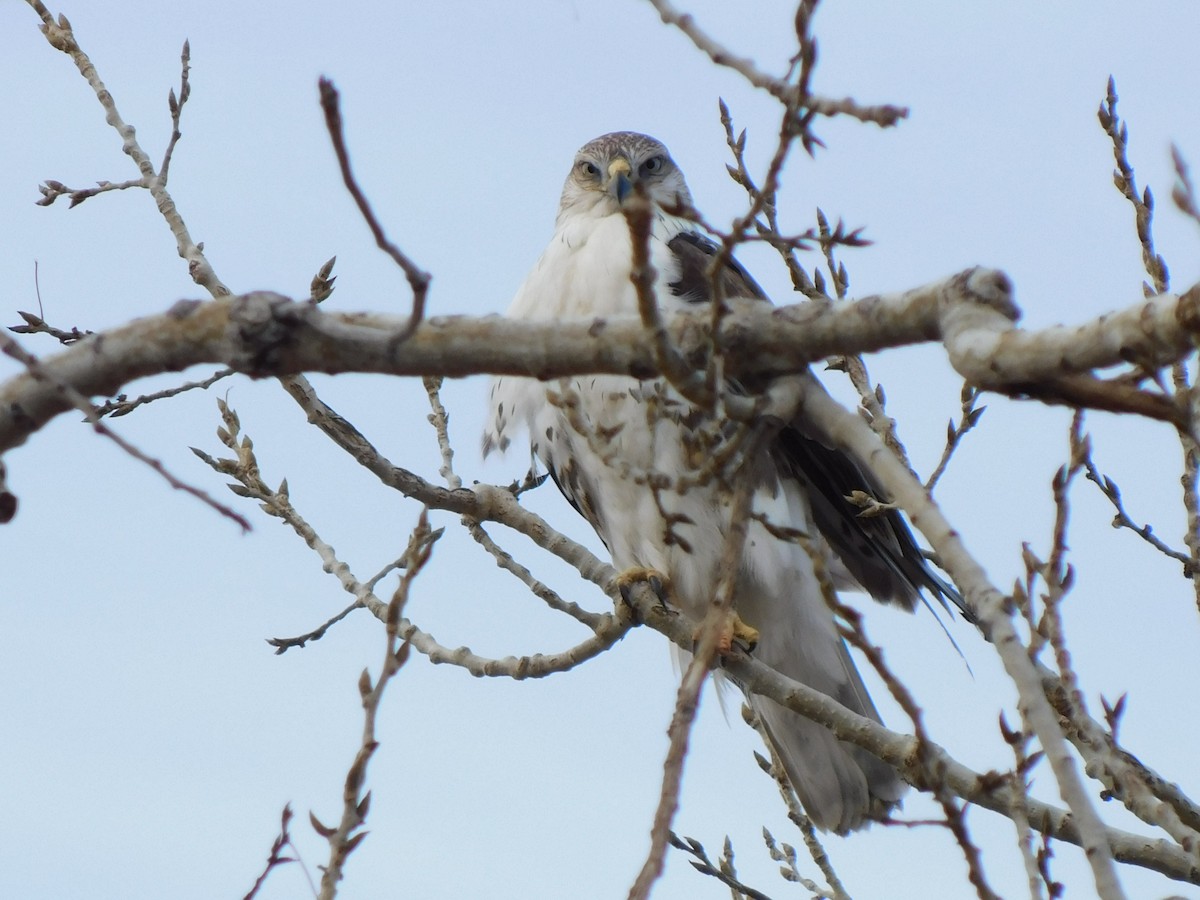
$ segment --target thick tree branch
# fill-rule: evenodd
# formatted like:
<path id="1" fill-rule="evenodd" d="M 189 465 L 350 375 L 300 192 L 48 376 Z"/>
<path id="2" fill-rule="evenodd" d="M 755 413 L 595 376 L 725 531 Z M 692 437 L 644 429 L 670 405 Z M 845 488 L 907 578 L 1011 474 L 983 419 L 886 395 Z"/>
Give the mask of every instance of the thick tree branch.
<path id="1" fill-rule="evenodd" d="M 183 301 L 165 313 L 85 338 L 41 363 L 46 377 L 25 373 L 0 386 L 0 452 L 20 444 L 53 417 L 71 408 L 59 387 L 64 384 L 86 396 L 111 395 L 136 378 L 178 370 L 200 363 L 223 364 L 253 376 L 283 375 L 308 371 L 460 376 L 488 372 L 548 378 L 591 372 L 651 376 L 657 374 L 654 352 L 639 320 L 628 318 L 532 323 L 497 318 L 439 317 L 423 322 L 407 342 L 396 340 L 407 330 L 408 319 L 374 314 L 334 314 L 268 291 L 210 301 Z M 902 293 L 872 296 L 833 306 L 807 304 L 774 308 L 742 304 L 721 321 L 728 374 L 769 376 L 798 370 L 829 354 L 864 352 L 941 338 L 955 367 L 972 385 L 1027 394 L 1035 383 L 1052 396 L 1056 378 L 1129 361 L 1171 361 L 1187 355 L 1200 328 L 1200 286 L 1180 295 L 1162 295 L 1074 328 L 1061 326 L 1033 332 L 1011 327 L 1016 315 L 1005 276 L 992 270 L 972 269 L 946 280 Z M 702 357 L 710 342 L 707 313 L 679 316 L 668 324 L 674 342 L 686 356 Z M 1166 405 L 1161 418 L 1177 418 L 1173 401 L 1138 390 L 1139 403 Z"/>

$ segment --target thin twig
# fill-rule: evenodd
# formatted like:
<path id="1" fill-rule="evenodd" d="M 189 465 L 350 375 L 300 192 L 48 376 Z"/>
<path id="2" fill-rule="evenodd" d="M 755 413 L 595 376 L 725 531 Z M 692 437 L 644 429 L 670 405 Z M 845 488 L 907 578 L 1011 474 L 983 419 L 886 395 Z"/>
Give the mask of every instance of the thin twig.
<path id="1" fill-rule="evenodd" d="M 81 330 L 77 327 L 72 327 L 69 331 L 49 325 L 42 316 L 23 311 L 17 313 L 26 321 L 25 325 L 10 326 L 8 330 L 14 333 L 23 334 L 36 334 L 43 333 L 55 338 L 61 345 L 68 346 L 95 332 L 85 330 Z M 41 306 L 40 291 L 39 289 L 39 311 Z"/>
<path id="2" fill-rule="evenodd" d="M 684 397 L 700 409 L 712 409 L 715 398 L 709 385 L 688 363 L 673 344 L 664 322 L 657 300 L 655 288 L 658 274 L 651 261 L 650 250 L 654 210 L 645 193 L 645 186 L 640 182 L 635 185 L 635 194 L 621 207 L 629 227 L 632 249 L 631 271 L 630 278 L 635 288 L 639 315 L 651 339 L 658 369 L 672 386 Z"/>
<path id="3" fill-rule="evenodd" d="M 766 91 L 785 104 L 793 99 L 798 90 L 787 79 L 770 75 L 757 67 L 751 59 L 739 56 L 715 40 L 696 25 L 692 16 L 678 10 L 667 0 L 649 0 L 664 23 L 676 28 L 717 65 L 734 70 L 755 87 Z M 815 112 L 824 116 L 848 115 L 865 122 L 872 122 L 883 127 L 893 126 L 908 114 L 908 109 L 891 105 L 863 106 L 849 98 L 831 99 L 808 95 L 805 104 Z M 816 6 L 809 0 L 805 0 L 801 8 Z"/>
<path id="4" fill-rule="evenodd" d="M 70 200 L 69 208 L 73 208 L 91 197 L 113 191 L 121 191 L 133 188 L 149 188 L 149 182 L 144 177 L 120 182 L 98 181 L 96 187 L 79 189 L 70 187 L 55 179 L 47 179 L 37 187 L 43 198 L 35 202 L 37 206 L 49 207 L 61 196 L 68 196 Z"/>
<path id="5" fill-rule="evenodd" d="M 1196 565 L 1196 560 L 1188 554 L 1173 548 L 1158 537 L 1150 524 L 1138 525 L 1129 514 L 1125 507 L 1119 486 L 1112 478 L 1101 473 L 1089 453 L 1084 461 L 1085 473 L 1088 480 L 1096 484 L 1112 505 L 1115 512 L 1111 525 L 1115 528 L 1125 528 L 1136 534 L 1163 555 L 1182 564 L 1185 577 L 1191 578 Z"/>
<path id="6" fill-rule="evenodd" d="M 1098 120 L 1112 143 L 1115 163 L 1114 184 L 1134 209 L 1137 236 L 1142 249 L 1143 264 L 1154 285 L 1145 285 L 1146 296 L 1164 293 L 1169 289 L 1169 276 L 1165 261 L 1155 250 L 1152 229 L 1153 198 L 1148 186 L 1139 195 L 1133 169 L 1128 158 L 1128 129 L 1117 113 L 1117 96 L 1114 78 L 1109 76 L 1106 95 L 1098 110 Z"/>
<path id="7" fill-rule="evenodd" d="M 310 821 L 316 831 L 329 842 L 330 850 L 329 860 L 323 871 L 319 900 L 334 900 L 348 857 L 368 834 L 361 830 L 369 810 L 371 794 L 363 791 L 368 765 L 379 745 L 375 735 L 375 725 L 382 697 L 387 685 L 408 659 L 410 644 L 406 641 L 398 644 L 401 613 L 409 597 L 412 583 L 428 561 L 433 547 L 441 532 L 431 530 L 428 523 L 427 510 L 423 510 L 417 525 L 413 530 L 405 556 L 404 573 L 387 608 L 386 619 L 386 650 L 379 677 L 372 683 L 369 671 L 365 668 L 357 681 L 364 711 L 364 721 L 361 743 L 345 778 L 341 819 L 336 827 L 326 826 L 310 811 Z"/>
<path id="8" fill-rule="evenodd" d="M 137 140 L 135 128 L 122 118 L 111 93 L 101 79 L 93 63 L 77 42 L 69 21 L 61 14 L 55 19 L 40 0 L 25 0 L 43 19 L 42 31 L 50 44 L 70 57 L 95 94 L 105 112 L 106 121 L 121 137 L 123 150 L 138 168 L 141 178 L 126 186 L 144 186 L 150 191 L 160 212 L 174 235 L 179 255 L 188 262 L 189 273 L 195 282 L 206 289 L 214 297 L 227 296 L 231 292 L 217 277 L 199 244 L 193 240 L 167 188 L 165 174 L 156 172 L 153 162 Z M 184 75 L 186 79 L 188 62 L 184 60 Z"/>
<path id="9" fill-rule="evenodd" d="M 865 656 L 911 721 L 916 742 L 916 760 L 923 770 L 923 787 L 929 788 L 945 815 L 945 825 L 957 842 L 968 868 L 968 877 L 980 900 L 1001 900 L 987 882 L 979 848 L 971 838 L 966 822 L 964 806 L 959 804 L 948 786 L 938 756 L 931 751 L 932 743 L 925 725 L 922 711 L 910 691 L 886 663 L 882 650 L 868 638 L 861 615 L 854 608 L 839 602 L 824 564 L 824 559 L 806 538 L 801 543 L 810 554 L 827 602 L 850 627 L 840 629 L 844 638 Z"/>
<path id="10" fill-rule="evenodd" d="M 417 266 L 393 243 L 389 240 L 353 174 L 346 145 L 338 92 L 330 80 L 322 76 L 319 82 L 320 99 L 325 118 L 326 126 L 333 144 L 344 183 L 372 233 L 378 247 L 387 253 L 403 271 L 413 293 L 412 307 L 408 325 L 396 339 L 397 343 L 403 342 L 414 332 L 424 317 L 426 301 L 431 276 Z"/>
<path id="11" fill-rule="evenodd" d="M 308 882 L 314 896 L 318 893 L 307 868 L 299 857 L 299 853 L 292 840 L 289 828 L 290 822 L 294 816 L 290 804 L 286 804 L 281 814 L 280 831 L 274 840 L 264 869 L 256 880 L 250 891 L 245 895 L 244 900 L 253 900 L 257 895 L 273 870 L 289 863 L 298 862 Z M 290 848 L 296 856 L 286 856 L 282 855 L 285 848 Z"/>
<path id="12" fill-rule="evenodd" d="M 194 390 L 206 390 L 216 383 L 237 373 L 231 367 L 218 370 L 205 379 L 183 383 L 174 387 L 136 397 L 132 400 L 127 399 L 126 395 L 121 394 L 97 407 L 97 414 L 114 418 L 128 415 L 139 407 L 159 400 L 166 399 Z"/>
<path id="13" fill-rule="evenodd" d="M 34 378 L 49 383 L 71 405 L 82 413 L 95 432 L 109 439 L 128 455 L 148 466 L 161 477 L 174 489 L 188 493 L 223 516 L 235 522 L 246 532 L 252 530 L 248 520 L 227 506 L 217 501 L 202 489 L 184 482 L 167 469 L 162 461 L 145 453 L 111 429 L 102 419 L 98 411 L 89 399 L 69 384 L 55 377 L 43 367 L 38 358 L 23 349 L 15 340 L 0 332 L 0 351 L 20 362 Z"/>
<path id="14" fill-rule="evenodd" d="M 180 123 L 183 108 L 190 96 L 191 90 L 189 78 L 190 72 L 190 42 L 185 40 L 182 48 L 180 60 L 181 68 L 180 88 L 177 96 L 173 89 L 169 92 L 168 103 L 172 125 L 172 131 L 159 170 L 159 178 L 165 188 L 174 151 L 181 136 Z"/>
<path id="15" fill-rule="evenodd" d="M 1008 780 L 1013 789 L 1012 818 L 1017 830 L 1017 842 L 1026 871 L 1031 900 L 1042 900 L 1041 884 L 1045 883 L 1050 886 L 1039 866 L 1033 851 L 1033 832 L 1030 825 L 1028 812 L 1029 788 L 1028 774 L 1043 755 L 1039 752 L 1030 754 L 1027 749 L 1031 735 L 1027 730 L 1014 730 L 1009 727 L 1002 712 L 999 717 L 999 727 L 1003 738 L 1012 749 L 1015 759 L 1015 767 Z"/>
<path id="16" fill-rule="evenodd" d="M 345 618 L 355 610 L 365 607 L 363 603 L 357 600 L 326 621 L 315 629 L 298 636 L 286 638 L 267 638 L 267 643 L 275 648 L 275 655 L 281 655 L 291 648 L 304 648 L 308 642 L 322 639 L 330 628 Z"/>
<path id="17" fill-rule="evenodd" d="M 981 392 L 969 383 L 964 382 L 960 396 L 961 404 L 961 416 L 958 423 L 950 422 L 947 429 L 946 444 L 941 457 L 933 472 L 925 483 L 926 490 L 931 492 L 945 472 L 952 456 L 962 442 L 963 437 L 977 425 L 987 407 L 979 407 L 975 405 Z"/>
<path id="18" fill-rule="evenodd" d="M 1117 113 L 1117 96 L 1114 78 L 1109 77 L 1105 98 L 1098 109 L 1098 119 L 1112 143 L 1115 163 L 1114 184 L 1134 209 L 1136 234 L 1142 250 L 1143 265 L 1153 284 L 1143 283 L 1143 291 L 1148 296 L 1165 293 L 1169 288 L 1169 274 L 1165 261 L 1155 250 L 1153 238 L 1153 197 L 1148 187 L 1139 195 L 1128 155 L 1128 129 Z M 1183 462 L 1183 471 L 1180 479 L 1183 503 L 1187 518 L 1185 540 L 1192 560 L 1200 560 L 1200 496 L 1197 489 L 1200 482 L 1200 448 L 1189 428 L 1200 410 L 1200 385 L 1193 385 L 1190 374 L 1183 362 L 1176 361 L 1171 368 L 1175 397 L 1180 410 L 1186 410 L 1188 418 L 1179 430 Z M 1200 567 L 1192 563 L 1190 571 L 1197 606 L 1200 607 Z"/>
<path id="19" fill-rule="evenodd" d="M 1181 151 L 1176 145 L 1172 144 L 1171 148 L 1173 165 L 1178 180 L 1172 190 L 1172 199 L 1180 210 L 1200 225 L 1200 201 L 1198 201 L 1196 188 L 1190 176 L 1189 169 Z"/>
<path id="20" fill-rule="evenodd" d="M 720 866 L 714 865 L 700 842 L 690 837 L 681 838 L 672 831 L 669 836 L 670 845 L 689 854 L 695 858 L 689 862 L 696 870 L 721 882 L 731 889 L 733 896 L 739 900 L 772 900 L 768 895 L 743 883 L 733 873 L 726 871 L 724 863 Z M 731 856 L 731 850 L 727 840 L 727 855 Z"/>
<path id="21" fill-rule="evenodd" d="M 823 890 L 815 883 L 801 875 L 798 869 L 794 853 L 780 855 L 787 859 L 791 877 L 803 885 L 815 895 L 828 895 L 831 900 L 850 900 L 850 896 L 845 886 L 836 872 L 810 818 L 804 810 L 787 775 L 776 748 L 767 735 L 760 719 L 749 704 L 742 704 L 742 719 L 759 734 L 768 753 L 769 759 L 755 751 L 755 758 L 760 768 L 774 781 L 786 808 L 788 817 L 800 832 L 807 851 L 825 879 L 829 890 Z M 781 861 L 778 857 L 773 836 L 764 828 L 764 839 L 772 858 Z"/>

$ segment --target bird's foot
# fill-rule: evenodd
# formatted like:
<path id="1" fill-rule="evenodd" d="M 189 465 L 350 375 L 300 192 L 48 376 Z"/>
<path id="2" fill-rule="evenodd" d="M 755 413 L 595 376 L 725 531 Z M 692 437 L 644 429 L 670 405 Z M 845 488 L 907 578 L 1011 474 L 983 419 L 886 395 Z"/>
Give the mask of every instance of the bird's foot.
<path id="1" fill-rule="evenodd" d="M 658 570 L 647 567 L 632 567 L 618 573 L 615 578 L 625 613 L 635 622 L 640 623 L 641 618 L 632 600 L 632 590 L 638 583 L 644 583 L 652 590 L 658 599 L 660 605 L 664 610 L 669 608 L 668 604 L 670 585 L 667 575 Z"/>
<path id="2" fill-rule="evenodd" d="M 760 632 L 756 629 L 744 622 L 736 612 L 730 611 L 718 628 L 716 648 L 718 655 L 723 657 L 728 655 L 732 652 L 735 641 L 748 653 L 754 652 L 760 638 Z M 704 626 L 700 626 L 694 634 L 694 640 L 698 643 Z"/>

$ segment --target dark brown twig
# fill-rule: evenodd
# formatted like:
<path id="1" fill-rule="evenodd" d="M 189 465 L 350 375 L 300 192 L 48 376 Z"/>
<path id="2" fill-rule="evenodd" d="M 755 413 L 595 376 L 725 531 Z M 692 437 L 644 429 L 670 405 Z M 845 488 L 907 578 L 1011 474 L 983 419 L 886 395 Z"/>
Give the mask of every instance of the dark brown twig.
<path id="1" fill-rule="evenodd" d="M 403 271 L 413 293 L 412 308 L 408 325 L 396 341 L 401 342 L 410 336 L 424 318 L 426 299 L 432 276 L 421 269 L 393 243 L 389 240 L 353 174 L 346 145 L 338 92 L 330 80 L 322 77 L 319 82 L 320 99 L 326 123 L 335 151 L 345 186 L 350 193 L 372 233 L 378 247 L 386 252 Z"/>
<path id="2" fill-rule="evenodd" d="M 18 315 L 25 320 L 26 325 L 9 326 L 8 331 L 19 334 L 46 334 L 58 340 L 61 345 L 68 346 L 93 333 L 73 326 L 69 331 L 49 325 L 43 318 L 41 314 L 36 315 L 32 313 L 18 310 Z"/>
<path id="3" fill-rule="evenodd" d="M 301 868 L 315 895 L 316 890 L 307 869 L 299 859 L 299 855 L 292 841 L 289 826 L 294 814 L 289 803 L 285 805 L 281 815 L 280 831 L 274 840 L 264 869 L 256 880 L 250 891 L 245 895 L 244 900 L 254 900 L 267 878 L 274 869 L 286 864 L 297 862 L 301 862 Z M 292 851 L 297 853 L 295 857 L 282 855 L 283 849 L 291 846 Z"/>
<path id="4" fill-rule="evenodd" d="M 337 614 L 330 618 L 317 628 L 298 636 L 287 638 L 267 638 L 267 643 L 275 648 L 275 655 L 281 655 L 291 648 L 304 648 L 308 642 L 319 640 L 323 637 L 331 627 L 345 618 L 356 609 L 363 608 L 364 604 L 358 600 L 349 605 Z"/>

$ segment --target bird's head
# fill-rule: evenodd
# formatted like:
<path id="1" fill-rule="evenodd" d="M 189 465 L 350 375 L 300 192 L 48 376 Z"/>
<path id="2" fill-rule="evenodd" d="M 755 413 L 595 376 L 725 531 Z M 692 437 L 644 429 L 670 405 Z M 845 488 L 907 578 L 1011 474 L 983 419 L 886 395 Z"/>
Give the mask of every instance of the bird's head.
<path id="1" fill-rule="evenodd" d="M 559 215 L 577 215 L 583 213 L 598 217 L 621 213 L 622 206 L 635 194 L 635 186 L 642 185 L 647 199 L 658 208 L 691 204 L 690 194 L 683 176 L 664 145 L 654 138 L 635 132 L 612 132 L 588 142 L 577 153 L 563 189 Z"/>

